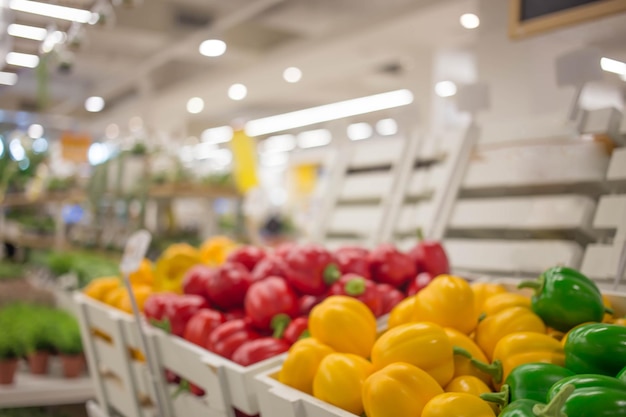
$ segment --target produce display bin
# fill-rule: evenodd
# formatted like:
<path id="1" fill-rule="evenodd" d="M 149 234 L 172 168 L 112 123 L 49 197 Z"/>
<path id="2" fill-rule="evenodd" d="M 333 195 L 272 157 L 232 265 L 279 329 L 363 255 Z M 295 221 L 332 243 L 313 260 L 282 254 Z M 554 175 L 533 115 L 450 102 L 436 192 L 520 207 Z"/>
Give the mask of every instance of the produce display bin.
<path id="1" fill-rule="evenodd" d="M 359 417 L 354 414 L 350 413 L 307 394 L 280 383 L 277 379 L 281 367 L 277 366 L 260 374 L 255 378 L 257 386 L 258 399 L 262 416 L 275 417 Z M 611 302 L 616 316 L 626 316 L 626 294 L 608 291 L 604 293 Z M 503 284 L 508 291 L 517 292 L 517 284 L 520 280 L 510 279 L 489 280 Z M 528 294 L 529 289 L 523 291 Z"/>

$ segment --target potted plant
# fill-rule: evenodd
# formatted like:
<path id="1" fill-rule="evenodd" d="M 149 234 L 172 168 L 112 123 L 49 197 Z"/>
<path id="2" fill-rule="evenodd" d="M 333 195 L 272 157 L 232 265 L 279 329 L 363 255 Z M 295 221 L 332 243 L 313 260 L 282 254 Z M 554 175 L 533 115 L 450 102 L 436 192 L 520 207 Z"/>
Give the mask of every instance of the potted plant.
<path id="1" fill-rule="evenodd" d="M 53 343 L 55 348 L 59 354 L 62 365 L 63 375 L 67 378 L 75 378 L 82 374 L 85 366 L 83 353 L 83 349 L 80 332 L 78 324 L 74 318 L 67 313 L 59 311 L 54 327 L 56 331 Z"/>
<path id="2" fill-rule="evenodd" d="M 18 364 L 18 359 L 23 355 L 23 347 L 20 339 L 18 336 L 17 330 L 8 317 L 3 317 L 0 320 L 0 328 L 3 328 L 0 332 L 0 385 L 9 385 L 13 383 Z"/>
<path id="3" fill-rule="evenodd" d="M 37 375 L 47 374 L 48 370 L 49 355 L 53 351 L 54 347 L 51 341 L 53 336 L 52 335 L 49 318 L 52 311 L 46 308 L 33 308 L 30 319 L 22 321 L 21 331 L 25 346 L 26 356 L 31 373 Z"/>

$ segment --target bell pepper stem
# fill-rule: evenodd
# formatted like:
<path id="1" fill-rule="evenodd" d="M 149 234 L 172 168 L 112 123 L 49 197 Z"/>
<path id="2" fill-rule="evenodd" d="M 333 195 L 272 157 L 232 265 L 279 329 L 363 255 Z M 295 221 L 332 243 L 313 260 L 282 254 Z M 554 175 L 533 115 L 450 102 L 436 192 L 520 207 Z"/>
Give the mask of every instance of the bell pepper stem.
<path id="1" fill-rule="evenodd" d="M 282 339 L 283 335 L 291 320 L 290 316 L 281 313 L 274 316 L 271 321 L 270 327 L 274 331 L 272 337 L 278 339 Z"/>
<path id="2" fill-rule="evenodd" d="M 502 387 L 500 392 L 490 393 L 485 393 L 480 395 L 480 398 L 488 402 L 495 403 L 500 406 L 504 408 L 509 404 L 510 400 L 510 388 L 508 384 L 504 384 Z"/>
<path id="3" fill-rule="evenodd" d="M 474 359 L 469 360 L 473 366 L 477 369 L 490 375 L 495 383 L 501 383 L 503 378 L 503 373 L 502 364 L 500 360 L 495 360 L 492 364 L 488 364 L 481 361 Z"/>
<path id="4" fill-rule="evenodd" d="M 155 327 L 160 329 L 169 334 L 171 334 L 171 324 L 168 318 L 160 321 L 154 319 L 150 319 L 150 324 Z"/>
<path id="5" fill-rule="evenodd" d="M 182 379 L 177 388 L 171 395 L 171 399 L 176 399 L 181 393 L 186 392 L 190 392 L 190 384 L 188 380 Z"/>
<path id="6" fill-rule="evenodd" d="M 542 291 L 544 284 L 544 280 L 543 276 L 540 276 L 537 280 L 533 281 L 522 281 L 518 286 L 519 289 L 528 288 L 535 290 L 536 293 L 540 293 Z"/>
<path id="7" fill-rule="evenodd" d="M 616 377 L 622 381 L 626 383 L 626 367 L 624 367 L 617 375 Z"/>
<path id="8" fill-rule="evenodd" d="M 310 333 L 308 329 L 307 329 L 303 331 L 298 338 L 298 340 L 306 339 L 311 337 Z"/>
<path id="9" fill-rule="evenodd" d="M 614 314 L 614 310 L 612 308 L 608 307 L 605 306 L 604 308 L 604 312 L 607 314 L 612 315 Z"/>
<path id="10" fill-rule="evenodd" d="M 567 415 L 562 412 L 562 409 L 568 399 L 575 389 L 574 384 L 565 384 L 561 389 L 553 398 L 547 405 L 540 404 L 536 404 L 533 408 L 533 413 L 538 417 L 567 417 Z"/>
<path id="11" fill-rule="evenodd" d="M 420 227 L 416 229 L 416 235 L 418 242 L 420 242 L 424 240 L 424 236 L 423 231 L 421 227 Z"/>
<path id="12" fill-rule="evenodd" d="M 337 281 L 341 276 L 341 273 L 337 265 L 333 263 L 329 263 L 326 267 L 323 272 L 323 278 L 324 282 L 328 285 L 330 285 Z"/>
<path id="13" fill-rule="evenodd" d="M 480 314 L 478 318 L 478 322 L 479 322 L 483 321 L 486 317 L 487 316 L 485 312 L 484 312 Z"/>
<path id="14" fill-rule="evenodd" d="M 470 352 L 469 352 L 465 349 L 458 346 L 453 346 L 453 354 L 463 356 L 469 359 L 473 359 L 473 358 Z"/>
<path id="15" fill-rule="evenodd" d="M 347 295 L 355 297 L 363 294 L 366 290 L 366 284 L 364 278 L 354 278 L 347 281 L 344 287 L 344 290 Z"/>

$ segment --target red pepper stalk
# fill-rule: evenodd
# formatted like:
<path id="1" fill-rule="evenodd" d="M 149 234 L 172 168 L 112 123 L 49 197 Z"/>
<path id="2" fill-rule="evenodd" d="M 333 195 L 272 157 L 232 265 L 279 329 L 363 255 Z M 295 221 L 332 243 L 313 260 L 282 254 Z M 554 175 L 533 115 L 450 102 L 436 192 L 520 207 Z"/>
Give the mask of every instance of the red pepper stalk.
<path id="1" fill-rule="evenodd" d="M 330 295 L 346 295 L 357 299 L 367 305 L 375 316 L 378 316 L 382 314 L 382 304 L 381 297 L 374 282 L 354 274 L 346 274 L 339 279 L 336 283 L 332 285 L 329 291 Z"/>

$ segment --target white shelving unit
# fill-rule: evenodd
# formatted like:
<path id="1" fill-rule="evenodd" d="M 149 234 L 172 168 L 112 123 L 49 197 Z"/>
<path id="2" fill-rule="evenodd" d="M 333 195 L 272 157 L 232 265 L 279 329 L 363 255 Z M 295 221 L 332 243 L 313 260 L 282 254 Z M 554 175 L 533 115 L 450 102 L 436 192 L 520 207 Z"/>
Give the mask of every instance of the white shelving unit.
<path id="1" fill-rule="evenodd" d="M 0 386 L 0 409 L 6 408 L 46 406 L 69 404 L 78 404 L 83 403 L 95 397 L 93 386 L 90 378 L 86 376 L 75 379 L 66 379 L 62 377 L 38 376 L 32 375 L 21 371 L 16 377 L 15 383 L 10 386 Z"/>

